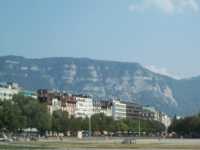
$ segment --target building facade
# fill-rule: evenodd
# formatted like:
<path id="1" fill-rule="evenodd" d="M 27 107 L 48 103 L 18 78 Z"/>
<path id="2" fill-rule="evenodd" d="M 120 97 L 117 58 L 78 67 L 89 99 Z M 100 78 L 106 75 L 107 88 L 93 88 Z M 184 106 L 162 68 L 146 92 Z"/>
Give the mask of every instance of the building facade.
<path id="1" fill-rule="evenodd" d="M 93 114 L 103 113 L 106 117 L 107 116 L 111 117 L 112 115 L 112 101 L 110 100 L 93 100 Z"/>
<path id="2" fill-rule="evenodd" d="M 122 102 L 119 100 L 113 100 L 112 103 L 112 116 L 114 120 L 119 120 L 127 118 L 126 117 L 126 104 Z"/>
<path id="3" fill-rule="evenodd" d="M 66 94 L 64 94 L 61 99 L 61 107 L 62 111 L 64 111 L 68 112 L 69 117 L 74 116 L 75 116 L 76 104 L 76 98 L 74 96 Z"/>
<path id="4" fill-rule="evenodd" d="M 126 105 L 126 118 L 133 119 L 140 119 L 142 116 L 142 106 L 138 104 L 135 102 L 124 102 Z"/>
<path id="5" fill-rule="evenodd" d="M 47 103 L 48 109 L 51 114 L 55 111 L 59 110 L 68 112 L 69 116 L 69 117 L 73 116 L 77 118 L 79 117 L 82 118 L 90 117 L 94 114 L 102 113 L 113 118 L 115 120 L 126 119 L 136 119 L 151 120 L 158 121 L 162 123 L 166 126 L 166 129 L 171 123 L 171 119 L 164 113 L 162 113 L 153 107 L 139 105 L 138 103 L 134 102 L 130 102 L 118 100 L 93 100 L 91 97 L 82 95 L 72 95 L 65 93 L 60 92 L 50 91 L 44 89 L 42 90 L 38 90 L 38 101 Z"/>
<path id="6" fill-rule="evenodd" d="M 144 109 L 142 112 L 142 114 L 141 118 L 145 120 L 152 120 L 153 122 L 154 118 L 154 112 L 152 112 L 148 110 Z"/>
<path id="7" fill-rule="evenodd" d="M 162 112 L 157 110 L 153 107 L 149 106 L 144 106 L 143 109 L 144 114 L 146 114 L 145 119 L 157 121 L 162 123 L 167 128 L 170 126 L 171 122 L 171 118 L 166 114 Z M 147 115 L 148 113 L 148 117 Z"/>
<path id="8" fill-rule="evenodd" d="M 61 110 L 62 106 L 61 108 L 61 101 L 57 98 L 52 98 L 52 104 L 48 106 L 49 108 L 49 110 L 51 114 L 55 111 Z"/>
<path id="9" fill-rule="evenodd" d="M 84 118 L 89 117 L 91 117 L 93 113 L 93 101 L 91 97 L 82 95 L 74 95 L 74 96 L 76 100 L 75 116 L 76 117 Z"/>
<path id="10" fill-rule="evenodd" d="M 162 118 L 161 113 L 161 112 L 157 110 L 153 107 L 149 106 L 143 106 L 142 110 L 143 108 L 143 117 L 147 120 L 153 120 L 161 122 L 161 118 L 162 120 L 161 116 Z"/>
<path id="11" fill-rule="evenodd" d="M 49 99 L 50 101 L 50 96 L 47 89 L 40 89 L 38 90 L 37 91 L 37 99 L 41 102 L 48 102 Z"/>
<path id="12" fill-rule="evenodd" d="M 14 83 L 1 83 L 0 86 L 0 100 L 8 100 L 12 99 L 14 95 L 19 93 L 20 92 L 20 88 L 19 88 L 18 84 Z"/>

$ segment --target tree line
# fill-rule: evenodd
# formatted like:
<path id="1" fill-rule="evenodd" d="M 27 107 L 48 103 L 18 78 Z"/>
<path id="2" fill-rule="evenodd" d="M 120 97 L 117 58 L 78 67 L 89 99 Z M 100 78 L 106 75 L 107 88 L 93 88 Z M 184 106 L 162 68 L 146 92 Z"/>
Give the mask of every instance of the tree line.
<path id="1" fill-rule="evenodd" d="M 200 136 L 200 113 L 199 115 L 186 117 L 181 119 L 176 119 L 176 118 L 175 116 L 172 122 L 172 123 L 168 129 L 168 131 L 172 133 L 172 132 L 176 133 L 176 136 L 181 137 L 182 137 L 199 138 Z"/>
<path id="2" fill-rule="evenodd" d="M 76 118 L 72 116 L 70 117 L 66 111 L 57 110 L 59 111 L 54 111 L 52 115 L 48 112 L 47 103 L 41 103 L 37 100 L 30 97 L 26 97 L 22 95 L 15 95 L 12 100 L 8 100 L 0 101 L 0 130 L 2 130 L 14 133 L 22 132 L 25 128 L 36 128 L 40 134 L 44 134 L 47 131 L 51 131 L 59 133 L 66 133 L 70 131 L 72 135 L 76 135 L 77 131 L 83 130 L 88 132 L 89 124 L 89 118 Z M 156 133 L 164 131 L 165 127 L 160 122 L 147 120 L 128 119 L 120 120 L 115 120 L 114 121 L 112 117 L 108 117 L 101 113 L 99 114 L 95 114 L 90 117 L 92 134 L 93 133 L 97 132 L 103 135 L 104 131 L 105 131 L 114 133 L 118 131 L 125 132 L 130 131 L 135 132 L 139 132 L 139 124 L 140 126 L 140 131 L 147 133 Z"/>

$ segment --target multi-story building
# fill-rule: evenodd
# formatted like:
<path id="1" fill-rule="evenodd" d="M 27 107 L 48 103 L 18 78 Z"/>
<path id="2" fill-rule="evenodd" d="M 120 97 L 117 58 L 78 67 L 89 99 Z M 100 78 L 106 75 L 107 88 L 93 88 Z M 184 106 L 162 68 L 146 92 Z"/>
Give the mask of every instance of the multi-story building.
<path id="1" fill-rule="evenodd" d="M 18 84 L 14 83 L 1 83 L 0 86 L 0 100 L 7 100 L 12 99 L 14 95 L 19 93 L 20 92 L 20 88 L 19 88 Z"/>
<path id="2" fill-rule="evenodd" d="M 126 104 L 126 118 L 133 119 L 137 119 L 141 118 L 142 114 L 142 106 L 135 102 L 124 102 L 122 103 Z"/>
<path id="3" fill-rule="evenodd" d="M 161 122 L 162 117 L 161 112 L 157 110 L 153 107 L 149 106 L 143 106 L 142 110 L 143 108 L 143 115 L 145 118 L 145 119 L 149 120 L 153 120 Z"/>
<path id="4" fill-rule="evenodd" d="M 124 103 L 119 100 L 113 100 L 112 103 L 112 116 L 114 120 L 116 120 L 125 119 L 126 117 L 126 104 Z"/>
<path id="5" fill-rule="evenodd" d="M 149 110 L 143 109 L 142 113 L 141 118 L 145 120 L 154 120 L 154 112 L 153 112 Z"/>
<path id="6" fill-rule="evenodd" d="M 39 89 L 37 92 L 37 96 L 39 101 L 42 103 L 47 103 L 48 110 L 50 113 L 51 115 L 54 111 L 61 110 L 62 107 L 61 106 L 62 102 L 61 104 L 61 96 L 60 98 L 61 94 L 59 92 L 49 91 L 46 89 Z"/>
<path id="7" fill-rule="evenodd" d="M 112 101 L 108 100 L 93 100 L 93 114 L 102 113 L 106 116 L 112 116 Z"/>
<path id="8" fill-rule="evenodd" d="M 68 112 L 69 117 L 74 116 L 75 116 L 76 104 L 76 98 L 74 96 L 66 94 L 62 94 L 64 95 L 61 97 L 61 107 L 62 111 L 64 111 Z"/>
<path id="9" fill-rule="evenodd" d="M 49 91 L 45 89 L 41 89 L 37 91 L 38 95 L 38 99 L 40 102 L 44 102 L 47 103 L 49 112 L 50 112 L 52 115 L 53 111 L 60 110 L 68 112 L 69 116 L 69 117 L 74 116 L 75 116 L 76 106 L 77 108 L 76 103 L 77 101 L 75 96 L 69 95 L 70 94 L 54 91 Z"/>
<path id="10" fill-rule="evenodd" d="M 93 113 L 103 113 L 107 116 L 112 116 L 114 120 L 118 120 L 127 118 L 132 119 L 142 119 L 144 114 L 145 117 L 147 114 L 143 112 L 142 106 L 135 102 L 131 101 L 112 100 L 96 100 L 94 101 L 93 102 Z"/>
<path id="11" fill-rule="evenodd" d="M 144 106 L 143 109 L 143 114 L 147 115 L 144 117 L 149 120 L 154 120 L 162 123 L 167 128 L 170 126 L 171 122 L 171 118 L 166 114 L 157 110 L 153 107 L 148 106 Z"/>
<path id="12" fill-rule="evenodd" d="M 52 104 L 48 106 L 49 111 L 51 114 L 55 111 L 61 110 L 61 101 L 57 98 L 52 98 Z"/>
<path id="13" fill-rule="evenodd" d="M 47 102 L 49 99 L 49 94 L 47 89 L 39 89 L 37 92 L 37 97 L 40 102 Z"/>
<path id="14" fill-rule="evenodd" d="M 76 106 L 75 113 L 75 117 L 80 117 L 82 118 L 91 117 L 91 116 L 93 113 L 93 104 L 92 100 L 93 101 L 91 97 L 87 96 L 79 95 L 74 95 L 74 96 L 76 100 Z"/>
<path id="15" fill-rule="evenodd" d="M 44 89 L 42 90 L 38 90 L 38 100 L 41 102 L 46 102 L 48 105 L 48 109 L 51 114 L 56 110 L 60 110 L 68 112 L 69 116 L 79 117 L 83 118 L 90 117 L 94 114 L 101 113 L 105 114 L 107 116 L 112 116 L 114 120 L 127 119 L 125 118 L 134 119 L 138 119 L 153 120 L 161 122 L 167 127 L 171 124 L 171 119 L 165 114 L 158 111 L 153 107 L 146 106 L 142 106 L 135 102 L 131 102 L 116 100 L 93 100 L 91 97 L 82 95 L 70 95 L 66 93 L 57 92 L 45 90 Z"/>

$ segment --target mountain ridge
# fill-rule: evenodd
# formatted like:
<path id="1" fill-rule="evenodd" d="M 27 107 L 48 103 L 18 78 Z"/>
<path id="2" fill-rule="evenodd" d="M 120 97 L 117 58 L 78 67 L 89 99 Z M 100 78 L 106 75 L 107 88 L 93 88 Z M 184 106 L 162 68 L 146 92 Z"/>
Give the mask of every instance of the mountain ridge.
<path id="1" fill-rule="evenodd" d="M 151 105 L 171 115 L 190 115 L 199 112 L 200 104 L 200 99 L 198 87 L 200 83 L 200 77 L 194 77 L 190 79 L 183 79 L 177 80 L 167 76 L 152 72 L 138 63 L 124 62 L 116 61 L 98 60 L 87 58 L 59 57 L 35 58 L 27 58 L 20 56 L 8 56 L 0 56 L 0 81 L 11 81 L 19 83 L 23 87 L 29 90 L 36 90 L 39 88 L 43 88 L 65 90 L 75 93 L 80 93 L 93 95 L 96 98 L 111 98 L 115 97 L 130 101 L 136 99 L 140 104 Z"/>

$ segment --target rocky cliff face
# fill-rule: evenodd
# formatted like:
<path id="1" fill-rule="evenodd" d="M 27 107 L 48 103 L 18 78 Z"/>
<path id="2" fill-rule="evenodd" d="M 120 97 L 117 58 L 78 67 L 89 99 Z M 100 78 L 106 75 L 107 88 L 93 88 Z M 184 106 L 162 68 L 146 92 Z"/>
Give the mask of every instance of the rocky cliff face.
<path id="1" fill-rule="evenodd" d="M 30 90 L 35 90 L 39 88 L 66 90 L 70 92 L 88 94 L 98 98 L 111 98 L 115 97 L 130 101 L 135 100 L 142 104 L 148 105 L 152 105 L 172 115 L 176 114 L 185 115 L 198 112 L 200 107 L 200 97 L 198 93 L 199 89 L 195 89 L 199 87 L 196 81 L 194 88 L 192 82 L 194 83 L 193 79 L 189 80 L 177 80 L 151 72 L 140 65 L 136 63 L 130 63 L 94 60 L 83 58 L 54 58 L 32 59 L 14 56 L 7 56 L 3 57 L 0 57 L 0 81 L 13 81 L 18 83 L 23 87 Z M 192 87 L 195 92 L 190 91 Z M 198 80 L 199 84 L 200 80 Z"/>

